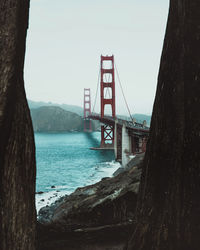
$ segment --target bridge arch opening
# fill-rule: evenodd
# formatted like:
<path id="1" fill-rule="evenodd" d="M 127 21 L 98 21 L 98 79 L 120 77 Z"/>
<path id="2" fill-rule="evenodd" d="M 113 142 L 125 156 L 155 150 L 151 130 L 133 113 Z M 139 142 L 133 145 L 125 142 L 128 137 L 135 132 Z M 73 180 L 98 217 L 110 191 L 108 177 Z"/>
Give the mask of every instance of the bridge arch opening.
<path id="1" fill-rule="evenodd" d="M 106 104 L 104 108 L 104 114 L 107 115 L 111 116 L 112 114 L 112 106 L 110 104 Z"/>
<path id="2" fill-rule="evenodd" d="M 113 80 L 112 74 L 110 73 L 104 73 L 103 75 L 103 79 L 104 83 L 111 83 Z"/>
<path id="3" fill-rule="evenodd" d="M 112 61 L 110 60 L 107 60 L 103 61 L 103 63 L 102 68 L 105 69 L 111 69 L 112 67 Z"/>
<path id="4" fill-rule="evenodd" d="M 112 99 L 112 88 L 110 87 L 106 87 L 108 88 L 104 88 L 104 99 Z"/>

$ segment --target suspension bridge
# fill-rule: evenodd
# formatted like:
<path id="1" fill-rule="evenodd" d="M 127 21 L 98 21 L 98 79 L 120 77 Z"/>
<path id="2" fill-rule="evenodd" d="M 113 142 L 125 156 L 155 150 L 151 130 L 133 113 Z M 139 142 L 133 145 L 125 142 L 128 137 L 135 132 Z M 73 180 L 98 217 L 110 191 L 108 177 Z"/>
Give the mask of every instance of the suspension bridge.
<path id="1" fill-rule="evenodd" d="M 146 145 L 149 134 L 149 127 L 147 127 L 146 122 L 140 123 L 136 122 L 131 115 L 124 93 L 114 59 L 114 55 L 110 56 L 101 56 L 100 70 L 95 100 L 92 112 L 91 109 L 91 94 L 90 89 L 86 88 L 84 90 L 84 132 L 91 132 L 92 130 L 91 120 L 96 120 L 100 121 L 101 125 L 101 142 L 99 148 L 92 148 L 98 150 L 104 150 L 113 149 L 115 153 L 115 157 L 117 161 L 121 162 L 124 167 L 130 160 L 132 155 L 145 152 L 146 150 Z M 117 74 L 119 83 L 130 118 L 128 119 L 123 119 L 119 118 L 116 114 L 115 75 L 115 69 Z M 100 85 L 100 114 L 94 112 L 94 110 L 97 98 L 99 85 Z M 105 114 L 105 108 L 108 104 L 111 108 L 111 115 Z"/>

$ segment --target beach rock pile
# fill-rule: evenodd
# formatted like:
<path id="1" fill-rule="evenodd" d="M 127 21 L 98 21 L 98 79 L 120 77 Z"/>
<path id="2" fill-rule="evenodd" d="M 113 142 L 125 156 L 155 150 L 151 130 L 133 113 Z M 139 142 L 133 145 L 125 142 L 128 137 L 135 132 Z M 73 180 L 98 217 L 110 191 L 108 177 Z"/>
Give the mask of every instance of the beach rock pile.
<path id="1" fill-rule="evenodd" d="M 104 178 L 99 182 L 95 184 L 77 189 L 75 192 L 68 196 L 63 197 L 50 206 L 46 206 L 39 211 L 38 218 L 38 249 L 48 250 L 67 249 L 122 249 L 126 243 L 134 217 L 134 215 L 141 173 L 141 166 L 143 158 L 143 155 L 139 155 L 132 159 L 127 168 L 121 169 L 119 174 L 115 173 L 116 176 L 112 178 Z M 110 248 L 105 248 L 108 244 Z M 99 239 L 104 239 L 103 241 Z"/>

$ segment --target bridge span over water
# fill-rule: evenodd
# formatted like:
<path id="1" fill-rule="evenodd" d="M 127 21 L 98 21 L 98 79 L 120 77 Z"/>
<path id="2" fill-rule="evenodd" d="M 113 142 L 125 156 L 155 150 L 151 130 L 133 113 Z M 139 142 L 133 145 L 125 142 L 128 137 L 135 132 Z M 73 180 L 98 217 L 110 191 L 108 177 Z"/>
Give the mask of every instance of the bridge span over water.
<path id="1" fill-rule="evenodd" d="M 88 118 L 99 121 L 103 124 L 100 130 L 104 129 L 104 133 L 102 133 L 101 144 L 98 149 L 114 149 L 116 160 L 122 163 L 124 167 L 130 160 L 132 156 L 136 154 L 146 152 L 146 144 L 149 134 L 149 127 L 147 127 L 145 121 L 143 124 L 122 119 L 116 117 L 108 116 L 101 117 L 101 115 L 96 113 L 92 113 Z M 103 137 L 107 136 L 107 141 L 110 141 L 110 143 L 105 143 Z M 104 128 L 107 125 L 106 132 Z"/>
<path id="2" fill-rule="evenodd" d="M 101 75 L 100 86 L 100 105 L 101 109 L 100 114 L 91 112 L 91 102 L 90 89 L 84 89 L 84 118 L 85 122 L 84 127 L 85 132 L 91 131 L 91 119 L 100 121 L 101 125 L 101 143 L 99 148 L 92 148 L 94 149 L 103 150 L 114 149 L 116 160 L 122 163 L 123 167 L 130 161 L 131 157 L 136 154 L 146 152 L 146 145 L 149 134 L 149 127 L 147 127 L 146 122 L 140 123 L 136 122 L 130 115 L 131 120 L 122 119 L 116 116 L 115 101 L 116 101 L 115 94 L 115 79 L 114 56 L 101 56 L 101 67 L 100 71 Z M 112 115 L 106 115 L 104 112 L 106 104 L 111 106 Z M 110 68 L 105 68 L 104 63 L 106 61 L 110 61 Z M 105 96 L 110 92 L 109 96 Z"/>

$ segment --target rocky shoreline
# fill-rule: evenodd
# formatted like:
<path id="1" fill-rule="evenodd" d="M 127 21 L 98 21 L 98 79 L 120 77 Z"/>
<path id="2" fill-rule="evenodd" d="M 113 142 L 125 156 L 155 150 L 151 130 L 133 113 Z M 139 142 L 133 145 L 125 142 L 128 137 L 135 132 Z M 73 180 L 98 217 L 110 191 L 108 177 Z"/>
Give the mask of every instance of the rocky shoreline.
<path id="1" fill-rule="evenodd" d="M 76 191 L 70 195 L 64 196 L 51 205 L 40 209 L 38 216 L 38 249 L 43 250 L 82 249 L 86 250 L 87 249 L 123 249 L 127 243 L 133 222 L 137 196 L 141 174 L 141 166 L 144 155 L 140 154 L 130 161 L 126 168 L 121 168 L 117 170 L 112 178 L 104 178 L 98 183 L 88 186 L 76 189 Z"/>

